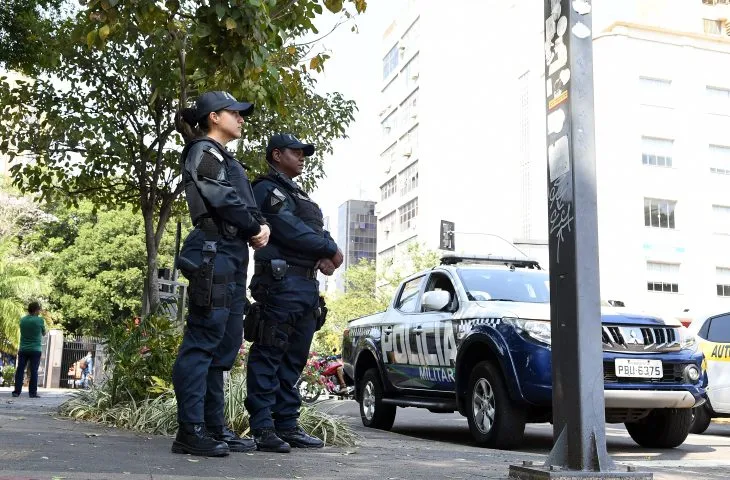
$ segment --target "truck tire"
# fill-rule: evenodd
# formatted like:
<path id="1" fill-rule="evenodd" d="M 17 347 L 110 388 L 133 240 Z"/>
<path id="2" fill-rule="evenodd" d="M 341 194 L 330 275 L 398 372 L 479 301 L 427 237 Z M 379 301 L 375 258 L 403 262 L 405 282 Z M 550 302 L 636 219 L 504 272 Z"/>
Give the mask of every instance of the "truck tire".
<path id="1" fill-rule="evenodd" d="M 505 383 L 498 368 L 490 362 L 484 361 L 479 363 L 473 368 L 469 380 L 467 394 L 465 401 L 470 431 L 474 439 L 479 446 L 499 449 L 509 449 L 518 446 L 523 440 L 526 418 L 526 414 L 524 410 L 513 405 L 508 395 Z"/>
<path id="2" fill-rule="evenodd" d="M 641 446 L 651 448 L 673 448 L 681 445 L 689 434 L 692 421 L 692 410 L 688 408 L 684 409 L 676 409 L 662 408 L 653 410 L 648 416 L 636 422 L 631 422 L 625 423 L 626 428 L 633 440 Z"/>
<path id="3" fill-rule="evenodd" d="M 690 430 L 690 433 L 697 434 L 701 434 L 705 432 L 709 426 L 712 420 L 710 412 L 707 404 L 704 404 L 699 407 L 693 408 L 692 411 L 692 422 Z"/>
<path id="4" fill-rule="evenodd" d="M 390 430 L 394 422 L 396 411 L 396 405 L 386 405 L 382 403 L 383 395 L 383 388 L 377 368 L 371 368 L 365 372 L 361 380 L 360 395 L 359 401 L 361 418 L 364 426 L 384 430 Z"/>

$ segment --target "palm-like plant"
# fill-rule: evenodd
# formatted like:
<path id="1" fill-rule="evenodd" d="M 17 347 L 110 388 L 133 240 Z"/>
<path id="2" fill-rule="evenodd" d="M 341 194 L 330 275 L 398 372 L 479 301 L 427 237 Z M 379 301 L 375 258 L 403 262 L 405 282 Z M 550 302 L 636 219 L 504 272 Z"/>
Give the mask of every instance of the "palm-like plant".
<path id="1" fill-rule="evenodd" d="M 26 308 L 29 301 L 39 298 L 47 294 L 48 288 L 46 284 L 33 263 L 26 259 L 15 256 L 12 242 L 4 239 L 0 244 L 0 351 L 5 351 L 12 354 L 17 350 L 19 342 L 19 319 L 26 314 Z"/>

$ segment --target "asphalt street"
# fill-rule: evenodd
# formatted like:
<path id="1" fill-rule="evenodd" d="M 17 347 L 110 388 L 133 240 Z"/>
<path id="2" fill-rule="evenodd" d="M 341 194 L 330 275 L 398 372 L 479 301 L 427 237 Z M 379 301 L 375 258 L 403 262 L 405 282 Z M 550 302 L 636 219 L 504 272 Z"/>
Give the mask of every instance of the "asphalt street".
<path id="1" fill-rule="evenodd" d="M 690 434 L 684 444 L 677 448 L 664 450 L 642 448 L 634 442 L 622 424 L 609 424 L 606 429 L 607 449 L 612 458 L 620 464 L 637 466 L 642 470 L 650 470 L 655 472 L 655 478 L 663 480 L 686 478 L 726 479 L 730 477 L 730 423 L 720 423 L 716 420 L 703 435 Z M 460 445 L 466 447 L 473 447 L 466 418 L 458 414 L 436 414 L 423 409 L 409 408 L 399 408 L 394 425 L 390 433 L 394 435 L 402 435 L 421 440 L 430 440 L 438 444 Z M 548 454 L 552 446 L 552 425 L 548 423 L 527 425 L 524 445 L 514 453 L 523 453 L 526 460 L 534 459 L 535 455 L 543 456 Z M 332 406 L 332 412 L 351 418 L 352 424 L 361 424 L 358 404 L 353 401 L 328 401 Z"/>

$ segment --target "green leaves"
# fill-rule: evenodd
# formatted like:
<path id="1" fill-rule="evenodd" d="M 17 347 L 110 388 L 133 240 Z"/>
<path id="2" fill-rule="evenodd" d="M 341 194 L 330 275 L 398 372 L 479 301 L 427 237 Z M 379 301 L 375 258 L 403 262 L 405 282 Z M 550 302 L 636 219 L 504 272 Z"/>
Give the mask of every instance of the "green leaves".
<path id="1" fill-rule="evenodd" d="M 107 37 L 108 37 L 110 32 L 110 28 L 109 25 L 104 25 L 98 30 L 98 34 L 99 38 L 103 41 L 105 41 Z"/>
<path id="2" fill-rule="evenodd" d="M 199 37 L 203 38 L 209 36 L 211 32 L 211 26 L 203 23 L 204 24 L 198 24 L 196 27 L 195 34 Z"/>
<path id="3" fill-rule="evenodd" d="M 324 0 L 325 7 L 330 11 L 334 13 L 337 13 L 341 11 L 343 6 L 343 1 L 341 0 Z"/>

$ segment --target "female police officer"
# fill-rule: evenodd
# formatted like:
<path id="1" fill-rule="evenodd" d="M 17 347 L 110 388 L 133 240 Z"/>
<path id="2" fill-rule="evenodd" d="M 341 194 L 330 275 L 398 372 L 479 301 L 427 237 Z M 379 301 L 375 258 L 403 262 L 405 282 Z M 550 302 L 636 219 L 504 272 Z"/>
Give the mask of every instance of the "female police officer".
<path id="1" fill-rule="evenodd" d="M 253 104 L 238 101 L 227 92 L 215 91 L 201 94 L 194 108 L 182 110 L 183 118 L 197 138 L 187 143 L 182 154 L 182 173 L 187 201 L 194 229 L 185 240 L 178 261 L 179 270 L 189 279 L 189 311 L 184 335 L 173 370 L 173 383 L 177 399 L 179 429 L 172 447 L 172 452 L 208 456 L 225 456 L 231 451 L 247 451 L 255 449 L 254 441 L 239 437 L 227 427 L 224 415 L 223 370 L 230 370 L 242 342 L 242 318 L 244 313 L 246 273 L 248 262 L 248 242 L 255 249 L 266 246 L 269 235 L 269 227 L 257 209 L 251 186 L 241 165 L 223 145 L 240 137 L 243 117 L 252 114 Z"/>

